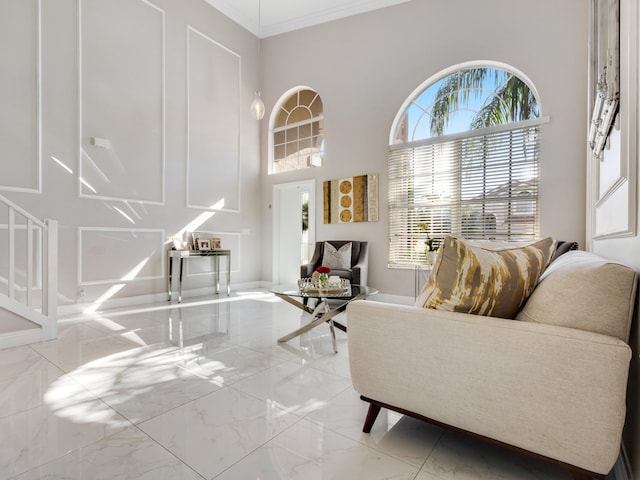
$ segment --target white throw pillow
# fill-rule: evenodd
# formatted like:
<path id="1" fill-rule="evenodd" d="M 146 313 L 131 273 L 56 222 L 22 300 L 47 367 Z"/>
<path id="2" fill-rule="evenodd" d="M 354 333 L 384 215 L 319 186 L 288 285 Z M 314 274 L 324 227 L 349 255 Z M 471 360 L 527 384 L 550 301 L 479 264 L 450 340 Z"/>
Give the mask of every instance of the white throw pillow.
<path id="1" fill-rule="evenodd" d="M 322 265 L 330 268 L 333 270 L 347 270 L 351 268 L 352 242 L 348 242 L 338 249 L 337 249 L 331 244 L 325 241 L 324 246 L 324 250 L 322 262 Z"/>

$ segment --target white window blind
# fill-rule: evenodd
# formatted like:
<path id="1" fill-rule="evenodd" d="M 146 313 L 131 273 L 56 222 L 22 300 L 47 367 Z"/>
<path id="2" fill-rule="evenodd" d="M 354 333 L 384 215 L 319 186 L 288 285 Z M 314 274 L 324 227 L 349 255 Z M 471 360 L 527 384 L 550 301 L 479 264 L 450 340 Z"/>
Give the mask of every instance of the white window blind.
<path id="1" fill-rule="evenodd" d="M 472 239 L 521 240 L 538 237 L 539 233 L 538 191 L 539 187 L 539 131 L 541 119 L 467 132 L 462 134 L 391 146 L 389 154 L 389 267 L 403 267 L 425 262 L 425 241 L 430 238 L 441 239 L 450 234 Z"/>

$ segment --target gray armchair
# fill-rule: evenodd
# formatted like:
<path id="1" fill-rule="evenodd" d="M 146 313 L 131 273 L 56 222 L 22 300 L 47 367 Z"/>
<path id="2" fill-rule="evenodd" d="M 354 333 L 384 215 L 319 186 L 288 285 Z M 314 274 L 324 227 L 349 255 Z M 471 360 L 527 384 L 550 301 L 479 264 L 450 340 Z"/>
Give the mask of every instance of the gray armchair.
<path id="1" fill-rule="evenodd" d="M 368 242 L 362 241 L 340 240 L 326 240 L 337 249 L 350 242 L 352 243 L 351 256 L 351 268 L 343 270 L 337 269 L 332 269 L 331 275 L 337 275 L 343 278 L 349 279 L 351 284 L 363 285 L 367 285 L 368 265 Z M 315 251 L 309 263 L 301 265 L 300 270 L 300 278 L 311 277 L 316 268 L 322 264 L 324 253 L 324 247 L 325 241 L 318 241 L 315 245 Z"/>

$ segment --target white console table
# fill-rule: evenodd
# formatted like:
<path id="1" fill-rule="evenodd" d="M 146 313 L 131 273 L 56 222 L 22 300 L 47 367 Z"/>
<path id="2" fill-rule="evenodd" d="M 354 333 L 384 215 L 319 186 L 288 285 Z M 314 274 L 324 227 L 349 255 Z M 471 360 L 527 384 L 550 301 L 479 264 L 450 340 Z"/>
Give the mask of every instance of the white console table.
<path id="1" fill-rule="evenodd" d="M 177 258 L 179 262 L 179 283 L 178 302 L 181 303 L 183 274 L 183 268 L 184 260 L 197 257 L 211 257 L 214 261 L 214 275 L 215 293 L 220 294 L 220 257 L 226 257 L 226 281 L 227 297 L 230 293 L 231 250 L 168 250 L 168 300 L 171 301 L 172 295 L 173 262 Z"/>

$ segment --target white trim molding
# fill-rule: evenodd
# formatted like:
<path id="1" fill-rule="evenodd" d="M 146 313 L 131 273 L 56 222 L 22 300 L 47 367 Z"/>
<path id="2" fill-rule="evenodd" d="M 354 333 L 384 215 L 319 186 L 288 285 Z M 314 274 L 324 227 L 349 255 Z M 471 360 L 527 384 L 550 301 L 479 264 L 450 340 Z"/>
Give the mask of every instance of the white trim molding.
<path id="1" fill-rule="evenodd" d="M 165 229 L 137 228 L 86 227 L 78 227 L 77 277 L 79 286 L 120 284 L 134 281 L 158 279 L 164 279 L 166 270 L 165 265 L 166 252 Z M 119 277 L 109 277 L 89 279 L 85 279 L 83 274 L 85 256 L 90 255 L 94 257 L 112 246 L 105 243 L 93 247 L 97 250 L 85 252 L 83 244 L 83 235 L 89 232 L 97 232 L 105 235 L 112 234 L 116 236 L 123 233 L 130 234 L 134 244 L 140 241 L 135 238 L 136 234 L 153 234 L 158 237 L 151 245 L 152 251 L 143 261 L 133 265 L 124 266 L 126 273 Z M 131 247 L 132 242 L 125 239 L 119 239 L 113 238 L 114 242 L 119 243 L 117 251 L 111 253 L 109 258 L 123 258 L 123 262 L 127 260 L 122 254 L 133 251 Z M 159 256 L 159 266 L 157 274 L 138 276 L 147 261 L 155 257 Z"/>
<path id="2" fill-rule="evenodd" d="M 410 0 L 336 0 L 317 2 L 301 2 L 297 0 L 290 0 L 293 5 L 289 5 L 285 2 L 269 2 L 276 5 L 262 5 L 263 11 L 259 12 L 254 1 L 225 0 L 204 0 L 228 17 L 245 28 L 258 37 L 263 38 L 367 12 L 407 2 Z M 275 8 L 275 12 L 270 8 Z"/>
<path id="3" fill-rule="evenodd" d="M 33 0 L 32 2 L 35 6 L 35 22 L 33 26 L 33 34 L 35 38 L 34 66 L 35 74 L 35 86 L 33 94 L 35 101 L 35 131 L 32 138 L 35 144 L 36 154 L 34 161 L 36 165 L 35 180 L 35 186 L 31 188 L 27 186 L 20 186 L 0 185 L 0 190 L 5 191 L 42 194 L 42 17 L 42 11 L 41 0 Z M 32 6 L 28 1 L 20 2 L 21 6 L 28 8 Z M 27 162 L 14 162 L 12 168 L 16 167 Z"/>
<path id="4" fill-rule="evenodd" d="M 134 202 L 152 205 L 165 205 L 166 169 L 166 34 L 165 11 L 147 0 L 136 0 L 149 8 L 149 20 L 144 21 L 158 28 L 157 32 L 160 38 L 160 45 L 157 50 L 147 55 L 157 54 L 156 62 L 160 70 L 157 88 L 159 97 L 156 105 L 160 110 L 156 125 L 151 129 L 155 132 L 159 129 L 154 148 L 159 149 L 157 157 L 149 154 L 153 161 L 151 167 L 156 168 L 158 181 L 153 183 L 155 191 L 141 193 L 139 197 L 135 197 L 139 171 L 124 171 L 127 165 L 139 159 L 121 158 L 104 131 L 111 129 L 111 134 L 122 139 L 114 125 L 118 121 L 105 122 L 104 118 L 96 131 L 96 124 L 91 132 L 85 127 L 84 96 L 86 91 L 83 78 L 85 58 L 83 11 L 83 4 L 89 4 L 88 0 L 76 0 L 77 14 L 77 97 L 78 135 L 77 139 L 78 165 L 77 185 L 79 198 L 86 198 L 107 201 L 117 201 Z M 104 157 L 105 150 L 109 150 L 107 159 L 102 161 L 107 165 L 116 165 L 111 169 L 121 174 L 120 183 L 109 177 L 85 149 L 85 145 L 89 145 Z M 83 172 L 91 171 L 102 184 L 104 189 L 116 184 L 122 185 L 123 180 L 130 179 L 131 187 L 124 191 L 111 191 L 101 192 L 99 187 L 94 187 Z M 115 2 L 94 2 L 94 4 L 116 8 Z M 134 5 L 134 2 L 121 2 L 121 5 Z M 145 88 L 138 85 L 138 94 Z M 121 108 L 126 100 L 119 99 Z M 133 150 L 141 150 L 140 145 L 136 145 Z M 136 49 L 132 46 L 131 51 L 139 51 L 141 47 Z M 113 36 L 122 35 L 114 30 Z M 134 68 L 145 68 L 142 64 Z M 101 98 L 97 93 L 93 98 Z M 139 38 L 145 38 L 141 32 Z M 131 71 L 125 74 L 131 77 Z M 128 12 L 122 11 L 123 17 Z M 126 115 L 126 110 L 119 113 Z M 146 84 L 147 89 L 152 88 Z M 135 152 L 128 155 L 134 156 Z"/>
<path id="5" fill-rule="evenodd" d="M 186 33 L 186 90 L 187 104 L 186 127 L 186 207 L 209 211 L 217 211 L 239 213 L 241 194 L 241 163 L 240 159 L 241 143 L 241 94 L 242 90 L 241 59 L 239 54 L 191 26 L 187 24 Z M 209 50 L 205 56 L 200 48 L 200 58 L 195 58 L 197 54 L 195 45 L 198 40 L 207 41 Z M 203 78 L 207 79 L 210 84 L 203 84 Z"/>

